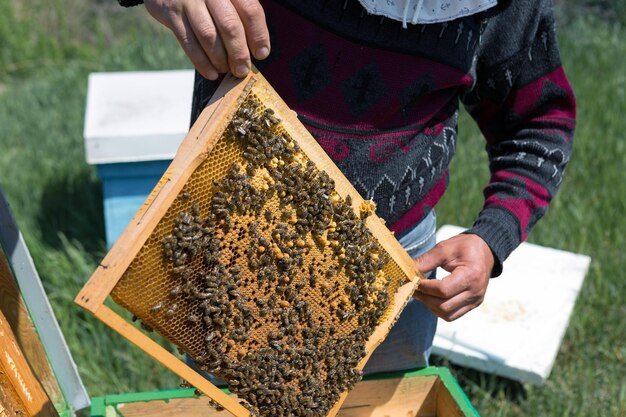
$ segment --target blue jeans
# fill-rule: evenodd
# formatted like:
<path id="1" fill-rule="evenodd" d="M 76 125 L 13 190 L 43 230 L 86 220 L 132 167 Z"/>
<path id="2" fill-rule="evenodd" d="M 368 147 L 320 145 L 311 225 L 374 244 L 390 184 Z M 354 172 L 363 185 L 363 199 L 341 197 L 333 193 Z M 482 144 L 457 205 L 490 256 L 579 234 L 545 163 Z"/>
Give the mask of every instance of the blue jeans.
<path id="1" fill-rule="evenodd" d="M 436 329 L 437 319 L 419 300 L 411 299 L 401 314 L 400 317 L 384 341 L 374 352 L 364 368 L 364 374 L 408 370 L 428 366 L 428 362 Z M 436 217 L 433 210 L 414 228 L 397 238 L 409 254 L 414 259 L 430 249 L 436 244 Z M 433 274 L 428 278 L 435 278 Z"/>

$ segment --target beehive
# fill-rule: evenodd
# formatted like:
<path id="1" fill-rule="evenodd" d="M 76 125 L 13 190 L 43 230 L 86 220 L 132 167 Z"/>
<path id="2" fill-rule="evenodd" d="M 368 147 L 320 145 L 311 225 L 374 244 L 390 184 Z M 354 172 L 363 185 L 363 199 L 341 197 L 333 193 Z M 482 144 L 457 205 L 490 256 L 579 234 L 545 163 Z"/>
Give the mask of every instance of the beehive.
<path id="1" fill-rule="evenodd" d="M 49 401 L 60 416 L 73 415 L 74 410 L 81 410 L 89 405 L 89 398 L 83 386 L 75 364 L 70 354 L 24 240 L 1 188 L 0 189 L 0 312 L 9 328 L 4 334 L 12 333 L 15 337 L 16 348 L 28 363 L 36 381 L 35 385 L 41 385 Z M 0 348 L 12 345 L 2 336 L 0 342 Z M 44 410 L 36 414 L 42 417 L 47 415 Z M 0 405 L 5 400 L 0 399 Z M 9 356 L 15 356 L 8 352 Z"/>
<path id="2" fill-rule="evenodd" d="M 417 286 L 419 274 L 413 262 L 375 214 L 371 203 L 363 200 L 257 71 L 243 80 L 227 78 L 186 138 L 164 177 L 78 296 L 79 303 L 234 414 L 269 416 L 334 416 L 349 389 L 359 380 L 367 357 L 382 340 Z M 224 379 L 239 397 L 241 404 L 229 398 L 103 305 L 108 295 L 133 314 L 145 330 L 155 330 L 189 354 L 204 371 L 209 371 Z"/>

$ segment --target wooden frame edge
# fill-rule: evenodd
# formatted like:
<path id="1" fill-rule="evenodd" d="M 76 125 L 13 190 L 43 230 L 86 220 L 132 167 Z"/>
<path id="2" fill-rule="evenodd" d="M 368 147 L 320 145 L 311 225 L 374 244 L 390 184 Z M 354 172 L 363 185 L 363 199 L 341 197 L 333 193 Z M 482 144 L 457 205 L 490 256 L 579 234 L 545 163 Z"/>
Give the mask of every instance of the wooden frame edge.
<path id="1" fill-rule="evenodd" d="M 214 400 L 235 416 L 240 417 L 252 417 L 250 411 L 244 407 L 224 392 L 178 358 L 124 319 L 107 306 L 102 305 L 94 315 L 100 320 L 146 353 L 155 360 L 174 372 L 180 377 L 188 382 L 208 397 Z"/>
<path id="2" fill-rule="evenodd" d="M 442 367 L 437 368 L 442 386 L 446 389 L 453 400 L 465 417 L 480 417 L 478 411 L 476 410 L 467 396 L 460 386 L 458 382 L 454 377 L 448 368 Z"/>

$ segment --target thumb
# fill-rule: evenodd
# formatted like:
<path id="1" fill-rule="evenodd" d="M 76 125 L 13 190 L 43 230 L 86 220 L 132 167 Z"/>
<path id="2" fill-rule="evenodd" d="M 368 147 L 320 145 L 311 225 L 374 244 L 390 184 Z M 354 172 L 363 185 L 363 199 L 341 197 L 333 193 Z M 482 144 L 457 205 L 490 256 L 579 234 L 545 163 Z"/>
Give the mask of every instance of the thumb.
<path id="1" fill-rule="evenodd" d="M 446 257 L 444 252 L 439 245 L 438 245 L 423 254 L 419 256 L 415 259 L 419 269 L 424 273 L 427 273 L 446 263 Z"/>

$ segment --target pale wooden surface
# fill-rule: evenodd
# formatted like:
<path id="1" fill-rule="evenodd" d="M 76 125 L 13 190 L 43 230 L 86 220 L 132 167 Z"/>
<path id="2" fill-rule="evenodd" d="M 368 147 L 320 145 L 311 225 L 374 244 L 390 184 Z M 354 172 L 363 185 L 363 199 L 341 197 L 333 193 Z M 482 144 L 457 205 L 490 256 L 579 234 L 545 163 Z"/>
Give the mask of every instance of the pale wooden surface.
<path id="1" fill-rule="evenodd" d="M 57 381 L 47 357 L 44 348 L 26 307 L 6 258 L 0 247 L 0 311 L 4 316 L 12 331 L 17 343 L 27 360 L 36 376 L 53 403 L 64 403 L 63 395 Z"/>
<path id="2" fill-rule="evenodd" d="M 28 417 L 58 417 L 56 411 L 41 385 L 31 370 L 17 343 L 10 326 L 4 316 L 0 311 L 0 370 L 10 382 L 20 400 Z"/>
<path id="3" fill-rule="evenodd" d="M 207 397 L 201 397 L 197 398 L 192 398 L 172 399 L 167 402 L 163 401 L 140 402 L 123 404 L 118 405 L 118 409 L 123 413 L 125 417 L 174 417 L 178 416 L 191 417 L 230 417 L 233 415 L 227 411 L 217 411 L 209 405 Z"/>
<path id="4" fill-rule="evenodd" d="M 400 378 L 366 381 L 361 382 L 350 392 L 338 413 L 338 417 L 403 417 L 407 416 L 418 417 L 425 417 L 436 416 L 436 408 L 437 386 L 438 377 L 434 376 L 422 377 Z"/>
<path id="5" fill-rule="evenodd" d="M 464 417 L 465 414 L 463 412 L 448 390 L 444 387 L 442 382 L 439 380 L 439 393 L 437 396 L 437 408 L 442 416 L 451 417 Z"/>

